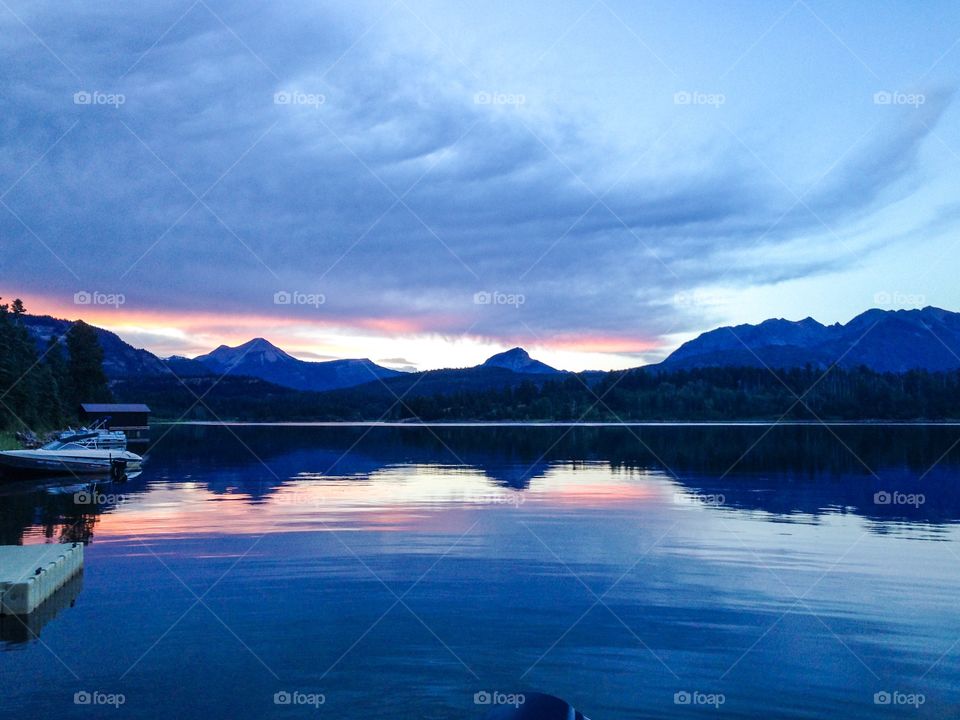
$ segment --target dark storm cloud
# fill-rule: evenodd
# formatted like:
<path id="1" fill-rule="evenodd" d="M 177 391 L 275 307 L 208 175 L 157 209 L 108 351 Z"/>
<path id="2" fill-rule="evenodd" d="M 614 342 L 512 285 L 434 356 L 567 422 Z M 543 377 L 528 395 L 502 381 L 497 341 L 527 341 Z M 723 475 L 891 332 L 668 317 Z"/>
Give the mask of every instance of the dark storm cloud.
<path id="1" fill-rule="evenodd" d="M 354 13 L 324 9 L 313 3 L 199 4 L 112 4 L 104 7 L 10 5 L 30 30 L 8 12 L 0 14 L 3 98 L 0 187 L 10 211 L 0 206 L 0 225 L 5 247 L 1 279 L 19 290 L 67 299 L 80 288 L 123 291 L 131 308 L 160 306 L 170 310 L 280 315 L 356 324 L 379 318 L 407 320 L 409 327 L 453 335 L 467 331 L 496 338 L 596 335 L 652 338 L 687 328 L 686 309 L 671 302 L 677 293 L 736 276 L 739 252 L 819 235 L 868 209 L 913 169 L 919 147 L 951 98 L 934 93 L 909 122 L 880 129 L 851 154 L 802 203 L 747 158 L 733 140 L 694 162 L 656 173 L 632 158 L 612 157 L 571 118 L 474 101 L 476 81 L 385 22 L 363 35 L 384 6 Z M 764 283 L 833 270 L 851 261 L 852 253 L 837 247 L 831 258 L 742 267 L 751 282 Z M 323 293 L 323 304 L 275 304 L 277 292 Z M 522 302 L 477 302 L 476 292 L 522 297 Z M 77 92 L 100 93 L 88 104 L 75 104 Z"/>

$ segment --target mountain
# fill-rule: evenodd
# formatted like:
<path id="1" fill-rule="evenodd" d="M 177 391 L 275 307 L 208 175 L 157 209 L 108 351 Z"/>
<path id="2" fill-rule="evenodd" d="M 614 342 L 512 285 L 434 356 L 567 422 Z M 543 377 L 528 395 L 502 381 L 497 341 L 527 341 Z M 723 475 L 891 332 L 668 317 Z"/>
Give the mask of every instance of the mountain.
<path id="1" fill-rule="evenodd" d="M 495 367 L 502 368 L 519 373 L 548 374 L 561 372 L 541 362 L 533 359 L 526 351 L 518 346 L 507 351 L 491 356 L 479 367 Z"/>
<path id="2" fill-rule="evenodd" d="M 865 366 L 880 372 L 903 372 L 913 369 L 936 371 L 960 369 L 960 314 L 932 307 L 915 310 L 868 310 L 845 324 L 824 325 L 811 318 L 798 321 L 771 319 L 758 324 L 719 328 L 705 333 L 683 345 L 655 367 L 666 370 L 735 366 L 783 368 L 810 365 L 824 369 L 836 364 L 842 367 Z"/>
<path id="3" fill-rule="evenodd" d="M 514 348 L 505 352 L 494 355 L 479 365 L 465 368 L 452 368 L 400 374 L 379 382 L 369 382 L 363 385 L 330 392 L 323 399 L 324 403 L 343 412 L 349 409 L 364 409 L 367 418 L 375 419 L 398 408 L 401 415 L 414 399 L 444 396 L 448 397 L 479 397 L 491 391 L 541 388 L 546 383 L 569 375 L 531 358 L 522 348 Z"/>
<path id="4" fill-rule="evenodd" d="M 193 359 L 176 356 L 162 360 L 145 350 L 134 348 L 112 332 L 95 328 L 105 353 L 104 367 L 119 400 L 156 403 L 162 412 L 177 418 L 196 401 L 183 382 L 235 419 L 405 419 L 413 413 L 437 419 L 578 418 L 596 403 L 589 389 L 612 379 L 624 396 L 621 402 L 640 419 L 655 411 L 675 420 L 686 417 L 682 408 L 673 412 L 669 392 L 661 398 L 655 373 L 694 370 L 698 373 L 674 375 L 667 385 L 689 386 L 696 399 L 705 402 L 700 418 L 766 417 L 764 408 L 775 405 L 782 386 L 760 387 L 757 374 L 769 379 L 763 365 L 775 368 L 812 366 L 815 377 L 835 363 L 848 372 L 848 387 L 878 386 L 874 391 L 908 414 L 896 418 L 925 417 L 954 418 L 946 380 L 924 380 L 935 390 L 918 391 L 896 379 L 878 379 L 856 369 L 861 365 L 876 371 L 898 373 L 917 368 L 932 371 L 960 370 L 960 314 L 929 307 L 919 310 L 869 310 L 845 324 L 824 325 L 811 318 L 798 321 L 771 319 L 758 324 L 718 328 L 684 344 L 659 365 L 628 371 L 623 378 L 617 373 L 564 373 L 532 358 L 521 347 L 498 353 L 475 367 L 403 373 L 380 366 L 368 360 L 301 361 L 259 337 L 235 348 L 224 346 Z M 50 338 L 64 337 L 72 322 L 44 316 L 21 317 L 42 354 Z M 893 417 L 886 406 L 865 410 L 846 396 L 837 396 L 822 408 L 830 417 Z M 748 398 L 754 405 L 716 410 L 727 401 L 713 396 L 718 388 L 740 398 L 743 383 L 753 388 Z M 190 411 L 203 418 L 203 407 Z M 742 369 L 732 374 L 725 369 L 738 366 Z"/>
<path id="5" fill-rule="evenodd" d="M 150 375 L 166 375 L 168 371 L 163 361 L 148 351 L 131 346 L 114 333 L 103 329 L 94 327 L 104 354 L 104 370 L 109 379 Z M 24 315 L 21 320 L 33 338 L 41 355 L 47 348 L 51 337 L 58 338 L 65 345 L 65 335 L 74 322 L 47 316 Z"/>
<path id="6" fill-rule="evenodd" d="M 263 338 L 256 338 L 234 348 L 222 345 L 210 353 L 196 357 L 193 361 L 202 365 L 215 375 L 229 375 L 254 377 L 283 387 L 308 391 L 323 391 L 349 387 L 404 374 L 398 371 L 377 365 L 368 359 L 350 359 L 321 362 L 308 362 L 295 358 Z"/>
<path id="7" fill-rule="evenodd" d="M 208 367 L 214 372 L 224 372 L 244 362 L 253 363 L 260 365 L 270 365 L 276 363 L 285 364 L 296 359 L 263 338 L 255 338 L 236 347 L 221 345 L 208 354 L 197 356 L 193 360 Z"/>
<path id="8" fill-rule="evenodd" d="M 193 359 L 188 358 L 181 356 L 175 355 L 163 359 L 164 363 L 171 372 L 179 378 L 198 377 L 214 376 L 214 372 L 204 364 Z"/>
<path id="9" fill-rule="evenodd" d="M 275 395 L 277 388 L 322 392 L 350 388 L 369 383 L 373 394 L 383 391 L 388 397 L 410 391 L 411 395 L 436 394 L 516 386 L 528 379 L 537 384 L 560 371 L 530 357 L 523 349 L 517 348 L 492 356 L 482 364 L 472 368 L 432 371 L 425 373 L 405 373 L 378 365 L 367 359 L 352 359 L 312 362 L 299 360 L 262 338 L 256 338 L 236 347 L 221 346 L 207 354 L 192 359 L 175 355 L 163 360 L 146 350 L 133 347 L 112 332 L 94 326 L 104 353 L 104 370 L 111 381 L 132 380 L 123 386 L 128 389 L 136 387 L 141 380 L 152 388 L 168 387 L 161 380 L 168 380 L 171 391 L 181 380 L 207 378 L 213 380 L 225 376 L 248 377 L 264 381 L 275 387 L 268 394 Z M 51 337 L 64 339 L 73 321 L 44 316 L 25 315 L 21 320 L 33 338 L 40 353 L 44 352 Z M 256 396 L 266 386 L 253 383 L 245 386 Z M 389 390 L 380 381 L 393 382 Z"/>
<path id="10" fill-rule="evenodd" d="M 147 402 L 159 417 L 179 417 L 187 412 L 190 419 L 235 419 L 258 420 L 297 419 L 375 420 L 383 417 L 402 418 L 409 415 L 409 403 L 435 396 L 482 397 L 483 393 L 525 388 L 524 393 L 535 392 L 547 382 L 567 375 L 529 358 L 524 351 L 504 353 L 474 367 L 408 373 L 391 371 L 364 360 L 345 360 L 316 363 L 299 361 L 261 337 L 234 348 L 224 346 L 193 359 L 173 356 L 165 361 L 177 377 L 148 376 L 117 381 L 112 384 L 116 396 L 125 401 Z M 195 402 L 196 395 L 206 398 L 201 406 Z M 314 382 L 315 388 L 304 389 L 306 382 Z M 497 364 L 504 363 L 517 367 L 518 371 Z M 372 373 L 380 370 L 379 380 Z"/>

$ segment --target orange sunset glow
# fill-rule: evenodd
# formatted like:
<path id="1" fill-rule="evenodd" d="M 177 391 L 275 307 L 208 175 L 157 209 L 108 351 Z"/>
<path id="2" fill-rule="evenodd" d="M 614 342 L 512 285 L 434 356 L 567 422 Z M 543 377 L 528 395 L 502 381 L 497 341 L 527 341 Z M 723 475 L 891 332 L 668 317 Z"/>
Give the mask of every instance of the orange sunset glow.
<path id="1" fill-rule="evenodd" d="M 385 317 L 381 316 L 349 319 L 203 311 L 171 311 L 123 306 L 119 307 L 87 305 L 82 306 L 38 296 L 25 298 L 31 313 L 67 319 L 83 318 L 87 322 L 114 332 L 136 347 L 142 347 L 161 357 L 176 355 L 191 357 L 206 353 L 221 345 L 237 346 L 255 337 L 264 337 L 294 356 L 306 360 L 367 357 L 386 365 L 411 367 L 422 370 L 476 365 L 490 355 L 512 345 L 524 346 L 553 366 L 571 370 L 616 369 L 637 366 L 645 357 L 656 358 L 661 348 L 656 340 L 592 334 L 543 338 L 531 334 L 509 337 L 498 344 L 488 338 L 468 334 L 438 333 L 431 329 L 439 327 L 469 326 L 468 322 L 449 313 L 436 313 L 427 318 Z M 388 362 L 389 358 L 404 359 L 404 363 Z"/>

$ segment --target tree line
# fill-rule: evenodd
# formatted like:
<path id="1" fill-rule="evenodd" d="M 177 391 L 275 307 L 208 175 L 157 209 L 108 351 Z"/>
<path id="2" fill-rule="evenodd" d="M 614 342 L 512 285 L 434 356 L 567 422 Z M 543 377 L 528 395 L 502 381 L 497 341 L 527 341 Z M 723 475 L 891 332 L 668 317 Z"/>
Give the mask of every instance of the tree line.
<path id="1" fill-rule="evenodd" d="M 32 431 L 37 432 L 64 427 L 77 421 L 80 402 L 102 402 L 112 400 L 103 366 L 104 354 L 94 328 L 81 321 L 74 322 L 64 337 L 51 337 L 45 348 L 39 349 L 36 341 L 21 321 L 27 310 L 20 298 L 8 303 L 0 303 L 0 430 Z"/>
<path id="2" fill-rule="evenodd" d="M 761 421 L 960 420 L 960 371 L 945 372 L 911 371 L 901 374 L 877 372 L 865 367 L 824 369 L 810 366 L 771 371 L 764 368 L 728 367 L 673 371 L 644 368 L 606 373 L 566 374 L 556 377 L 537 376 L 512 387 L 457 389 L 453 379 L 448 391 L 404 395 L 402 390 L 393 392 L 380 382 L 322 393 L 300 392 L 250 378 L 190 378 L 183 383 L 171 378 L 128 379 L 114 382 L 114 392 L 124 401 L 148 403 L 158 417 L 189 420 L 452 421 L 710 421 L 755 420 Z"/>
<path id="3" fill-rule="evenodd" d="M 481 420 L 636 421 L 815 420 L 950 420 L 960 418 L 960 373 L 914 370 L 903 373 L 882 373 L 864 367 L 824 369 L 810 366 L 776 370 L 747 367 L 723 367 L 673 371 L 644 368 L 606 373 L 597 379 L 573 374 L 540 384 L 526 383 L 518 387 L 477 393 L 410 398 L 398 413 L 428 420 L 476 419 Z"/>

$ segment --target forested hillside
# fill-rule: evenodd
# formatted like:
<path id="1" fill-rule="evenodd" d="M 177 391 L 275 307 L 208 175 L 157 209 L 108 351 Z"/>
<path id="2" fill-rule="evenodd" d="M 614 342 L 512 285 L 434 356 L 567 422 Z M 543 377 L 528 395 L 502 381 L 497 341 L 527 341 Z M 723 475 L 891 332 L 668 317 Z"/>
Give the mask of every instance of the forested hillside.
<path id="1" fill-rule="evenodd" d="M 173 378 L 153 378 L 143 382 L 126 380 L 112 384 L 116 395 L 123 401 L 146 401 L 153 409 L 156 417 L 216 420 L 404 421 L 420 419 L 430 421 L 620 421 L 841 420 L 960 420 L 960 372 L 934 373 L 914 370 L 904 374 L 880 373 L 864 368 L 823 370 L 808 368 L 771 371 L 764 368 L 732 367 L 670 372 L 642 368 L 623 372 L 568 374 L 549 380 L 537 375 L 513 385 L 490 388 L 465 387 L 459 392 L 420 392 L 423 388 L 376 381 L 358 387 L 322 393 L 297 392 L 252 379 L 234 378 L 190 378 L 185 385 Z"/>
<path id="2" fill-rule="evenodd" d="M 94 329 L 81 321 L 72 325 L 64 335 L 51 338 L 46 348 L 39 350 L 21 321 L 27 310 L 17 298 L 11 303 L 0 303 L 0 430 L 39 431 L 61 427 L 75 421 L 79 403 L 83 401 L 109 401 L 111 397 L 103 367 L 103 352 Z"/>

